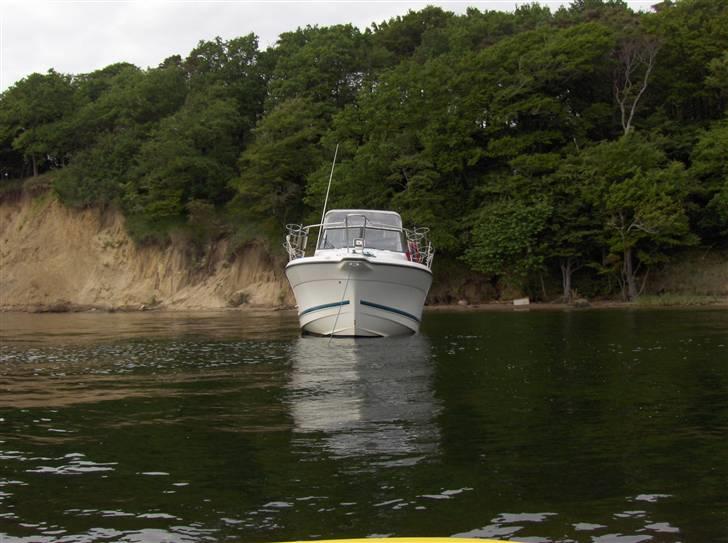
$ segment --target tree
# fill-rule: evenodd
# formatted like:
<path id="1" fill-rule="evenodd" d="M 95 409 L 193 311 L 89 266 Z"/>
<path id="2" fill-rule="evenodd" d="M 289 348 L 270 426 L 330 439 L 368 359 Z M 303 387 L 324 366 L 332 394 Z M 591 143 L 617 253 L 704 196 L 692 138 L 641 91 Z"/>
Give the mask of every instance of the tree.
<path id="1" fill-rule="evenodd" d="M 357 102 L 346 108 L 334 117 L 331 130 L 325 137 L 325 144 L 331 148 L 337 143 L 341 144 L 341 162 L 337 167 L 330 202 L 336 207 L 393 207 L 401 212 L 406 223 L 431 226 L 433 230 L 433 240 L 441 249 L 454 250 L 458 245 L 459 223 L 457 219 L 464 211 L 465 201 L 461 173 L 472 145 L 468 135 L 477 128 L 466 115 L 456 115 L 459 99 L 451 84 L 443 85 L 442 78 L 455 73 L 455 69 L 444 59 L 437 58 L 422 64 L 413 60 L 402 63 L 382 77 L 377 85 L 367 92 L 361 91 Z M 327 168 L 323 166 L 308 177 L 306 202 L 313 207 L 323 202 L 328 178 Z"/>
<path id="2" fill-rule="evenodd" d="M 67 137 L 74 140 L 74 148 L 83 149 L 91 145 L 97 136 L 105 132 L 119 132 L 123 130 L 140 128 L 146 132 L 162 119 L 176 112 L 183 104 L 187 95 L 187 87 L 184 73 L 176 64 L 144 71 L 129 64 L 111 66 L 88 75 L 79 90 L 81 104 L 77 111 L 68 121 L 69 129 Z"/>
<path id="3" fill-rule="evenodd" d="M 481 104 L 475 120 L 481 126 L 481 158 L 488 160 L 487 168 L 499 177 L 510 175 L 509 161 L 519 156 L 557 152 L 567 145 L 578 148 L 590 139 L 609 137 L 611 130 L 611 95 L 604 85 L 609 79 L 610 67 L 609 57 L 616 39 L 613 31 L 600 23 L 586 23 L 560 30 L 546 29 L 520 33 L 478 53 L 467 68 L 472 71 L 469 96 L 466 103 Z"/>
<path id="4" fill-rule="evenodd" d="M 676 123 L 682 124 L 719 119 L 725 107 L 725 97 L 720 97 L 713 88 L 706 86 L 706 78 L 710 73 L 711 62 L 723 56 L 728 48 L 728 0 L 684 0 L 677 2 L 664 3 L 658 13 L 642 16 L 645 30 L 660 40 L 661 46 L 655 67 L 649 107 L 665 115 Z"/>
<path id="5" fill-rule="evenodd" d="M 295 32 L 282 33 L 274 53 L 275 65 L 269 84 L 269 111 L 286 100 L 298 97 L 340 108 L 353 101 L 364 79 L 367 66 L 367 38 L 355 27 L 349 24 L 321 28 L 308 26 Z"/>
<path id="6" fill-rule="evenodd" d="M 266 83 L 270 76 L 265 66 L 261 64 L 261 53 L 258 48 L 258 37 L 253 33 L 225 41 L 218 37 L 211 41 L 200 41 L 181 64 L 189 79 L 192 92 L 202 92 L 215 85 L 220 93 L 223 88 L 226 95 L 236 101 L 241 125 L 240 133 L 242 138 L 247 137 L 263 111 L 263 104 L 266 94 Z"/>
<path id="7" fill-rule="evenodd" d="M 465 251 L 463 258 L 473 269 L 489 275 L 504 276 L 514 278 L 523 283 L 530 273 L 543 269 L 545 258 L 545 249 L 541 235 L 545 231 L 549 217 L 553 210 L 550 204 L 545 202 L 531 201 L 504 200 L 492 203 L 482 208 L 473 228 L 470 246 Z"/>
<path id="8" fill-rule="evenodd" d="M 60 136 L 68 149 L 69 163 L 55 178 L 54 187 L 61 200 L 66 204 L 78 207 L 97 205 L 105 206 L 117 203 L 123 194 L 125 185 L 132 181 L 131 171 L 136 164 L 139 152 L 151 131 L 161 120 L 176 111 L 182 104 L 187 93 L 184 77 L 178 66 L 172 65 L 161 68 L 143 71 L 129 64 L 115 64 L 79 78 L 75 99 L 78 107 L 61 121 Z"/>
<path id="9" fill-rule="evenodd" d="M 633 121 L 637 107 L 647 88 L 656 60 L 659 49 L 659 42 L 653 37 L 641 35 L 627 37 L 620 44 L 615 54 L 617 61 L 614 77 L 614 95 L 620 110 L 620 118 L 624 136 L 633 129 Z"/>
<path id="10" fill-rule="evenodd" d="M 374 40 L 376 44 L 383 47 L 392 53 L 396 62 L 402 61 L 413 55 L 420 45 L 427 41 L 427 36 L 445 28 L 454 17 L 451 12 L 447 12 L 436 6 L 428 6 L 419 11 L 409 11 L 405 16 L 398 16 L 380 24 L 373 24 L 374 34 Z"/>
<path id="11" fill-rule="evenodd" d="M 545 175 L 541 189 L 549 195 L 553 210 L 549 218 L 547 229 L 544 235 L 547 252 L 547 261 L 556 263 L 561 274 L 562 298 L 567 303 L 572 301 L 573 293 L 572 282 L 573 274 L 590 264 L 603 241 L 600 225 L 588 200 L 583 197 L 588 181 L 579 174 L 574 174 L 573 158 L 567 157 L 560 160 L 553 173 Z"/>
<path id="12" fill-rule="evenodd" d="M 690 198 L 694 204 L 692 211 L 693 219 L 696 224 L 695 230 L 706 240 L 717 241 L 728 236 L 728 120 L 718 123 L 710 129 L 703 132 L 693 149 L 689 173 L 694 181 L 694 188 Z"/>
<path id="13" fill-rule="evenodd" d="M 58 121 L 73 109 L 73 88 L 70 76 L 60 74 L 51 69 L 45 74 L 34 73 L 18 82 L 0 95 L 0 140 L 11 139 L 13 149 L 22 153 L 25 159 L 31 160 L 34 177 L 38 175 L 40 166 L 54 150 L 54 145 Z"/>
<path id="14" fill-rule="evenodd" d="M 124 206 L 128 214 L 133 217 L 131 233 L 141 240 L 149 236 L 165 236 L 169 228 L 182 224 L 187 216 L 189 202 L 195 200 L 221 206 L 229 200 L 229 185 L 235 176 L 240 120 L 236 101 L 226 97 L 224 90 L 214 86 L 202 92 L 192 93 L 180 111 L 164 120 L 139 150 L 136 165 L 125 187 Z"/>
<path id="15" fill-rule="evenodd" d="M 706 86 L 710 89 L 715 89 L 722 99 L 724 109 L 728 101 L 728 50 L 721 57 L 715 58 L 708 63 L 710 74 L 706 77 L 705 82 Z"/>
<path id="16" fill-rule="evenodd" d="M 106 132 L 100 135 L 92 146 L 75 153 L 69 166 L 61 170 L 54 179 L 53 186 L 61 201 L 67 205 L 79 208 L 94 206 L 109 206 L 117 203 L 123 193 L 124 185 L 129 179 L 129 171 L 141 146 L 143 135 L 139 129 L 116 132 Z"/>
<path id="17" fill-rule="evenodd" d="M 237 193 L 234 205 L 246 221 L 263 223 L 269 231 L 276 232 L 288 222 L 300 221 L 304 213 L 303 198 L 307 176 L 319 166 L 323 159 L 322 150 L 318 145 L 325 130 L 325 108 L 307 99 L 293 98 L 283 102 L 261 120 L 253 132 L 253 141 L 242 153 L 239 160 L 240 175 L 233 183 Z"/>
<path id="18" fill-rule="evenodd" d="M 636 299 L 641 290 L 637 284 L 641 267 L 665 261 L 670 248 L 693 244 L 697 241 L 690 231 L 684 201 L 687 191 L 687 179 L 683 165 L 677 162 L 669 162 L 663 152 L 653 144 L 634 135 L 628 135 L 615 142 L 603 142 L 583 151 L 576 159 L 577 165 L 574 172 L 587 182 L 584 197 L 593 207 L 599 219 L 609 255 L 608 262 L 618 265 L 625 297 L 630 300 Z"/>

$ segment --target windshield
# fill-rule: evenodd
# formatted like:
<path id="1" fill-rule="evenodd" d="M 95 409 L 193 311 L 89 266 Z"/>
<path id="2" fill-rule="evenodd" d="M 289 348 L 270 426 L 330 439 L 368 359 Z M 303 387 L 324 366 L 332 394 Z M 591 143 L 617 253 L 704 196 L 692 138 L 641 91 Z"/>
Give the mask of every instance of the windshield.
<path id="1" fill-rule="evenodd" d="M 358 238 L 364 238 L 364 248 L 402 252 L 404 251 L 403 234 L 400 230 L 388 230 L 376 228 L 351 227 L 351 225 L 348 230 L 348 241 L 345 228 L 326 228 L 323 234 L 319 245 L 319 249 L 337 249 L 351 247 L 354 245 L 354 240 Z"/>

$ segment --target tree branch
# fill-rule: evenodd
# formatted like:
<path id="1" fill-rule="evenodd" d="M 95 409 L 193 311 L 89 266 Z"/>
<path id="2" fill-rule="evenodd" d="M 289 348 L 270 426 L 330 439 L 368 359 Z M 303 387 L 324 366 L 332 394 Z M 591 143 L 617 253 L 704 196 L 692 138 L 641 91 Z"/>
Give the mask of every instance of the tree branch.
<path id="1" fill-rule="evenodd" d="M 659 48 L 659 44 L 657 40 L 649 36 L 641 36 L 625 40 L 616 52 L 618 66 L 615 70 L 613 82 L 614 94 L 620 109 L 622 127 L 625 135 L 632 131 L 632 124 L 637 107 L 648 86 L 650 76 L 653 70 Z M 635 93 L 635 87 L 640 88 Z"/>

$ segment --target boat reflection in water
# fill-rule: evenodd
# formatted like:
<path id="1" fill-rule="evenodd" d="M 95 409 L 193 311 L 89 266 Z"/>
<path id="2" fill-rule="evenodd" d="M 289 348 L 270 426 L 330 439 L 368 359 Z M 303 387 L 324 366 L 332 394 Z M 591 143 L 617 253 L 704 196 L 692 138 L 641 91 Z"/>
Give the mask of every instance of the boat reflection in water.
<path id="1" fill-rule="evenodd" d="M 420 335 L 373 340 L 300 338 L 295 346 L 292 375 L 289 386 L 289 397 L 298 445 L 318 453 L 322 448 L 335 457 L 377 456 L 378 465 L 400 465 L 414 464 L 438 452 L 440 435 L 434 420 L 440 408 L 433 392 L 433 363 L 429 339 Z"/>

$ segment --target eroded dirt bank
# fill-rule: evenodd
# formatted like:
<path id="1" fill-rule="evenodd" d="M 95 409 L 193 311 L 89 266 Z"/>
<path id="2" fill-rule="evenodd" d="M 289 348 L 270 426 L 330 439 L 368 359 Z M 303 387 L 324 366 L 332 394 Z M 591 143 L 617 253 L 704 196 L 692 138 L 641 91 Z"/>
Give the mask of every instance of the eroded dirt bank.
<path id="1" fill-rule="evenodd" d="M 251 245 L 231 255 L 226 241 L 222 241 L 201 252 L 184 243 L 173 243 L 166 248 L 136 246 L 126 234 L 121 214 L 113 211 L 86 210 L 82 211 L 67 209 L 48 194 L 38 198 L 25 197 L 0 203 L 0 310 L 42 311 L 97 308 L 106 310 L 158 308 L 181 309 L 211 309 L 244 305 L 273 307 L 291 303 L 291 296 L 279 263 L 275 263 L 261 246 Z"/>

